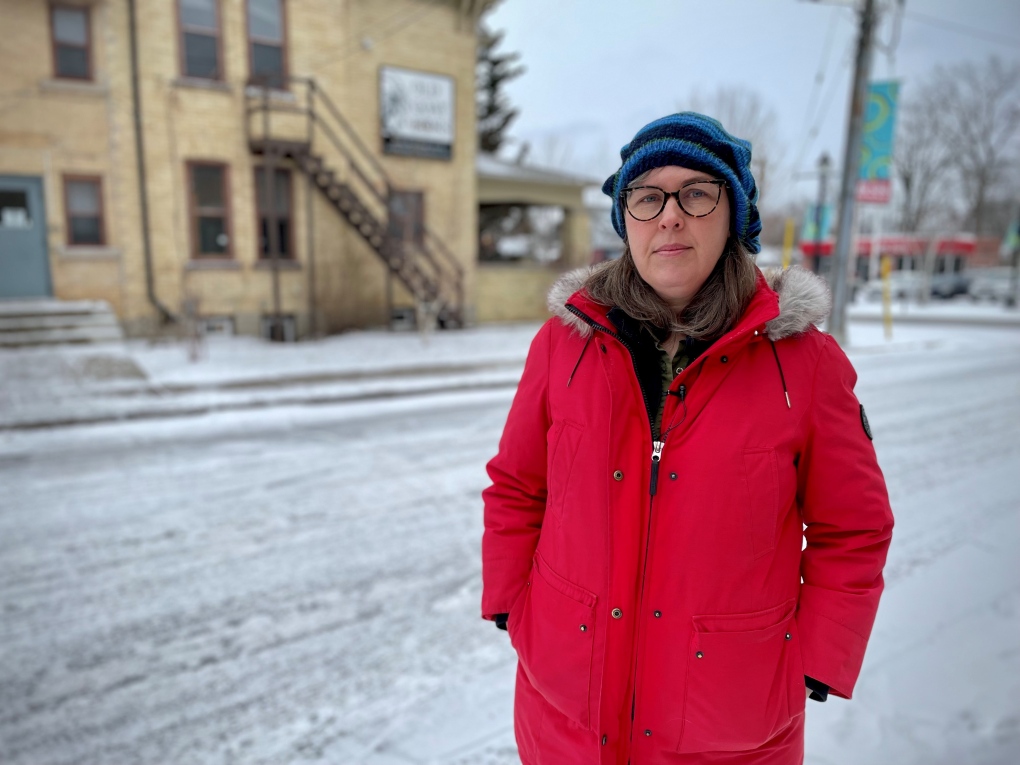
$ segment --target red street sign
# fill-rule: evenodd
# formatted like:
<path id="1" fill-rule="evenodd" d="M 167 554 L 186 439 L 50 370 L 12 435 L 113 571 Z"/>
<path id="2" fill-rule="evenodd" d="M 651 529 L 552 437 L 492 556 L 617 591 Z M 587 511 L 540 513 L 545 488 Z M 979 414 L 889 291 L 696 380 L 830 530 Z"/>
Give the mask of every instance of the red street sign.
<path id="1" fill-rule="evenodd" d="M 891 198 L 891 182 L 887 179 L 869 179 L 865 180 L 858 180 L 857 184 L 856 197 L 857 201 L 864 203 L 887 204 Z"/>

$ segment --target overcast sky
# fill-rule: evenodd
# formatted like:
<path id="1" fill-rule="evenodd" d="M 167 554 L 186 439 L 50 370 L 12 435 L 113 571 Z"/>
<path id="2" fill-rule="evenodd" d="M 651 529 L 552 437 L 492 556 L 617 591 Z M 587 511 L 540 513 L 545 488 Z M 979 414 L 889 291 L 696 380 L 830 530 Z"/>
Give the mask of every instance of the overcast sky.
<path id="1" fill-rule="evenodd" d="M 769 184 L 778 199 L 814 195 L 815 180 L 793 180 L 793 172 L 813 169 L 822 150 L 841 162 L 858 17 L 850 0 L 834 0 L 824 3 L 789 0 L 505 0 L 488 17 L 489 26 L 507 32 L 501 51 L 520 51 L 527 72 L 507 86 L 508 97 L 522 112 L 510 131 L 513 138 L 532 143 L 531 159 L 602 179 L 618 167 L 618 150 L 644 123 L 677 110 L 695 89 L 707 95 L 720 86 L 742 86 L 756 91 L 777 113 L 786 160 L 786 176 Z M 993 54 L 1010 61 L 1020 60 L 1020 0 L 907 0 L 894 57 L 877 50 L 871 79 L 900 79 L 902 96 L 937 65 L 969 60 L 983 61 Z M 892 11 L 885 13 L 877 38 L 882 45 L 892 40 Z M 879 0 L 879 6 L 892 6 L 890 0 Z"/>

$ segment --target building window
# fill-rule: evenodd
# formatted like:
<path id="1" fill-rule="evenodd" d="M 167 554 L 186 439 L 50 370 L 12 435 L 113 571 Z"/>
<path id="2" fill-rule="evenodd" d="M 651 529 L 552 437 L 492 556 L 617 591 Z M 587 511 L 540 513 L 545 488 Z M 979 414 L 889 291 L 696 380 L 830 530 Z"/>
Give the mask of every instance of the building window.
<path id="1" fill-rule="evenodd" d="M 218 0 L 179 0 L 180 39 L 181 51 L 181 67 L 183 76 L 188 77 L 218 80 L 222 79 L 220 44 L 220 22 Z"/>
<path id="2" fill-rule="evenodd" d="M 101 181 L 98 177 L 64 176 L 67 245 L 105 245 Z"/>
<path id="3" fill-rule="evenodd" d="M 424 245 L 425 225 L 424 198 L 423 192 L 413 191 L 391 191 L 388 204 L 389 212 L 388 235 L 395 240 L 411 242 L 419 246 Z"/>
<path id="4" fill-rule="evenodd" d="M 267 80 L 271 87 L 283 89 L 287 86 L 286 62 L 285 27 L 283 0 L 247 0 L 250 68 L 253 83 L 260 84 Z"/>
<path id="5" fill-rule="evenodd" d="M 228 168 L 226 164 L 193 162 L 188 164 L 192 250 L 193 257 L 231 257 L 230 225 L 228 185 Z"/>
<path id="6" fill-rule="evenodd" d="M 92 79 L 91 64 L 91 39 L 88 8 L 84 7 L 53 5 L 51 9 L 51 28 L 55 77 L 88 80 Z"/>
<path id="7" fill-rule="evenodd" d="M 277 218 L 277 227 L 280 258 L 294 259 L 292 215 L 292 189 L 291 174 L 289 170 L 277 168 L 274 174 L 274 194 L 276 201 L 275 210 Z M 259 258 L 270 258 L 269 243 L 269 209 L 266 184 L 268 175 L 265 168 L 257 167 L 255 171 L 255 188 L 259 230 Z"/>

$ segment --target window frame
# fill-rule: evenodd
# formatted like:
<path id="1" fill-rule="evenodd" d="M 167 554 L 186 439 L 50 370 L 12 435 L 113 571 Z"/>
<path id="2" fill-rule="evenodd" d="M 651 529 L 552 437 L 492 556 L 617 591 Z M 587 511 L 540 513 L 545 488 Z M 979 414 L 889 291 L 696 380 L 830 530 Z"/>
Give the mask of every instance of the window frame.
<path id="1" fill-rule="evenodd" d="M 53 79 L 69 80 L 83 82 L 91 82 L 95 80 L 95 74 L 93 54 L 93 42 L 91 5 L 62 2 L 50 2 L 49 7 L 49 30 Z M 87 75 L 83 77 L 72 75 L 60 74 L 59 69 L 57 51 L 58 45 L 66 47 L 81 47 L 56 41 L 55 13 L 57 9 L 81 12 L 85 17 L 86 43 L 84 47 L 86 55 Z"/>
<path id="2" fill-rule="evenodd" d="M 287 199 L 288 213 L 287 219 L 289 223 L 287 239 L 287 254 L 280 253 L 280 262 L 297 262 L 297 253 L 295 247 L 295 243 L 294 174 L 291 168 L 277 166 L 273 169 L 278 173 L 285 173 L 289 178 Z M 262 208 L 262 197 L 258 189 L 258 176 L 267 169 L 265 165 L 254 165 L 253 170 L 253 191 L 255 199 L 254 209 L 255 213 L 256 255 L 256 262 L 271 262 L 271 253 L 263 255 L 261 249 L 261 228 L 262 216 L 267 213 Z"/>
<path id="3" fill-rule="evenodd" d="M 206 77 L 188 74 L 186 66 L 186 48 L 184 38 L 185 33 L 189 31 L 208 36 L 208 30 L 200 30 L 185 26 L 181 12 L 181 0 L 173 0 L 175 9 L 177 28 L 179 76 L 183 79 L 196 80 L 207 82 L 225 82 L 226 78 L 223 45 L 223 25 L 222 0 L 212 0 L 215 6 L 217 21 L 216 41 L 217 59 L 217 72 L 215 77 Z"/>
<path id="4" fill-rule="evenodd" d="M 281 75 L 281 85 L 272 89 L 282 91 L 290 91 L 289 75 L 290 76 L 288 39 L 289 35 L 287 7 L 287 0 L 278 0 L 280 7 L 281 33 L 282 40 L 280 44 L 282 68 Z M 253 46 L 256 41 L 269 45 L 276 45 L 278 43 L 265 41 L 261 38 L 252 37 L 250 31 L 250 18 L 251 14 L 250 7 L 251 0 L 244 0 L 244 24 L 248 69 L 248 84 L 257 86 L 260 84 L 255 82 Z"/>
<path id="5" fill-rule="evenodd" d="M 232 202 L 229 163 L 214 159 L 193 159 L 186 161 L 188 221 L 190 246 L 189 251 L 191 261 L 234 260 L 234 239 L 232 223 Z M 203 253 L 199 252 L 200 242 L 198 223 L 201 210 L 207 210 L 211 208 L 198 208 L 194 182 L 194 169 L 199 167 L 217 167 L 223 170 L 222 185 L 224 232 L 228 238 L 226 249 L 221 253 Z"/>
<path id="6" fill-rule="evenodd" d="M 107 230 L 105 220 L 105 208 L 102 175 L 64 173 L 62 177 L 65 233 L 64 239 L 67 248 L 93 247 L 107 247 Z M 71 224 L 72 216 L 70 206 L 68 189 L 69 183 L 82 182 L 93 183 L 96 187 L 98 204 L 99 242 L 72 242 L 73 228 Z"/>

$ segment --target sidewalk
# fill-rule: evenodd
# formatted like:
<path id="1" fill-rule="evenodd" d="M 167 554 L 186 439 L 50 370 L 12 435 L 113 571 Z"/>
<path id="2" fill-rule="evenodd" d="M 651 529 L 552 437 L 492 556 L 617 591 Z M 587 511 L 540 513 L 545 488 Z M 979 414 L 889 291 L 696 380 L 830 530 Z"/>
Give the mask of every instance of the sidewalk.
<path id="1" fill-rule="evenodd" d="M 292 404 L 315 404 L 517 386 L 529 344 L 539 324 L 518 324 L 433 334 L 424 339 L 417 333 L 355 332 L 315 341 L 280 346 L 251 337 L 209 338 L 199 360 L 190 362 L 186 343 L 153 344 L 143 340 L 89 345 L 0 350 L 0 431 L 191 415 Z"/>
<path id="2" fill-rule="evenodd" d="M 892 301 L 892 313 L 894 324 L 933 323 L 942 324 L 949 323 L 960 326 L 993 326 L 1020 327 L 1020 309 L 1006 309 L 1002 304 L 992 303 L 975 303 L 965 297 L 951 300 L 933 299 L 924 305 L 902 301 Z M 861 322 L 884 321 L 881 301 L 869 302 L 859 301 L 849 306 L 848 313 L 850 320 Z"/>
<path id="3" fill-rule="evenodd" d="M 295 344 L 276 344 L 250 337 L 209 338 L 199 360 L 189 361 L 187 343 L 137 340 L 88 345 L 0 350 L 0 432 L 144 419 L 202 415 L 214 412 L 292 405 L 313 405 L 406 396 L 507 388 L 517 385 L 529 345 L 540 323 L 493 325 L 453 332 L 436 332 L 425 338 L 414 332 L 361 331 Z M 1020 312 L 1010 312 L 999 306 L 935 301 L 926 306 L 896 304 L 892 341 L 884 339 L 880 304 L 856 304 L 850 310 L 850 355 L 914 351 L 957 335 L 968 336 L 975 332 L 1014 332 L 1020 329 Z"/>

